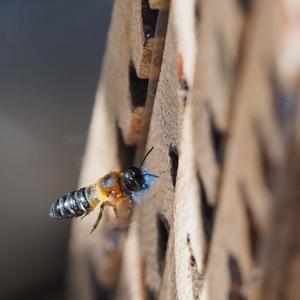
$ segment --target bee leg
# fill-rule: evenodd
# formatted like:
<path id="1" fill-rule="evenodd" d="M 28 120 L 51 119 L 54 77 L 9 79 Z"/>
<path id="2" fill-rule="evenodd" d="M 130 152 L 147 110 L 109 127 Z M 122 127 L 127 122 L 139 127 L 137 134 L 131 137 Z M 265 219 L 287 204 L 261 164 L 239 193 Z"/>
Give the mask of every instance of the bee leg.
<path id="1" fill-rule="evenodd" d="M 95 223 L 94 223 L 93 227 L 90 232 L 90 234 L 96 229 L 102 217 L 103 213 L 103 211 L 105 204 L 103 204 L 105 203 L 101 204 L 100 208 L 100 212 L 99 213 Z"/>
<path id="2" fill-rule="evenodd" d="M 85 214 L 81 216 L 81 220 L 85 218 L 91 211 L 92 210 L 88 210 L 84 213 Z"/>
<path id="3" fill-rule="evenodd" d="M 105 205 L 110 206 L 113 208 L 116 218 L 118 218 L 119 214 L 118 216 L 118 210 L 116 204 L 110 203 L 112 202 L 107 201 L 106 203 L 105 201 Z"/>
<path id="4" fill-rule="evenodd" d="M 128 201 L 127 212 L 129 213 L 132 209 L 133 203 L 131 199 L 129 198 L 131 197 L 125 197 L 127 198 L 123 198 L 120 203 L 127 201 Z"/>
<path id="5" fill-rule="evenodd" d="M 114 205 L 113 208 L 116 218 L 118 218 L 119 217 L 117 207 L 118 206 Z"/>

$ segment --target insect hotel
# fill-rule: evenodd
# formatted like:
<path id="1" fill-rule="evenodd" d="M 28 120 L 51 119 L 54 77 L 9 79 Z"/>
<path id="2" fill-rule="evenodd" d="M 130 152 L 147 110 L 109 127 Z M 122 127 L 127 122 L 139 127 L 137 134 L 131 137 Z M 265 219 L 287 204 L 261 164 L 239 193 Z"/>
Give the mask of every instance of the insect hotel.
<path id="1" fill-rule="evenodd" d="M 134 166 L 138 167 L 147 151 L 154 146 L 144 165 L 158 177 L 139 201 L 116 218 L 112 208 L 107 207 L 96 230 L 89 236 L 99 212 L 96 208 L 85 219 L 76 218 L 72 224 L 69 252 L 68 293 L 72 300 L 109 299 L 123 300 L 256 299 L 300 299 L 300 189 L 300 118 L 299 109 L 300 49 L 299 2 L 290 0 L 258 0 L 246 1 L 115 0 L 104 58 L 78 188 L 85 187 L 112 171 Z"/>

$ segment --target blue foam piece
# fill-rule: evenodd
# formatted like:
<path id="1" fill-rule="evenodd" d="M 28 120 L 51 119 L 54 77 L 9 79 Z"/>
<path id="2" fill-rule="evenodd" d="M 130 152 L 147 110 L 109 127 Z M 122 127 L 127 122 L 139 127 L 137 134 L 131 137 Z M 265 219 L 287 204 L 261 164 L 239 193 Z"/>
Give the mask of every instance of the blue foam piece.
<path id="1" fill-rule="evenodd" d="M 156 177 L 151 176 L 147 175 L 148 171 L 148 169 L 146 166 L 142 166 L 142 168 L 141 168 L 144 179 L 145 184 L 145 188 L 140 191 L 132 193 L 132 198 L 134 202 L 135 203 L 139 203 L 141 200 L 145 192 L 150 189 L 153 183 L 156 178 Z"/>

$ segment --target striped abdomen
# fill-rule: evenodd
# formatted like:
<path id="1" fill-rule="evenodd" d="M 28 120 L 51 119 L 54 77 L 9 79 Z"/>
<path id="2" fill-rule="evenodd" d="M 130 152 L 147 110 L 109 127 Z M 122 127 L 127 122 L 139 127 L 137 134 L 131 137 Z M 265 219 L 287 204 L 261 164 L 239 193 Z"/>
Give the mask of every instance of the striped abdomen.
<path id="1" fill-rule="evenodd" d="M 50 216 L 54 218 L 62 219 L 76 217 L 84 215 L 88 211 L 92 208 L 88 200 L 89 198 L 87 188 L 81 188 L 80 190 L 74 191 L 62 196 L 53 203 L 50 209 Z"/>

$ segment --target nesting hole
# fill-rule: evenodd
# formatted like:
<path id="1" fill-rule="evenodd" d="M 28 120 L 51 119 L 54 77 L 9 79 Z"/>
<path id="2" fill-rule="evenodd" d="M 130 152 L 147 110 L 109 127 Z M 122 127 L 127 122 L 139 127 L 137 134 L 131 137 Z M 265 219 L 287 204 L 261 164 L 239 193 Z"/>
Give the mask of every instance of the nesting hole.
<path id="1" fill-rule="evenodd" d="M 203 4 L 199 2 L 201 1 L 196 1 L 195 4 L 195 24 L 196 22 L 195 26 L 200 22 L 201 18 L 201 4 Z"/>
<path id="2" fill-rule="evenodd" d="M 288 120 L 291 113 L 294 109 L 294 106 L 295 102 L 293 97 L 286 92 L 278 88 L 275 100 L 276 110 L 276 116 L 280 123 L 283 123 L 287 121 Z"/>
<path id="3" fill-rule="evenodd" d="M 251 0 L 237 0 L 237 2 L 239 6 L 245 15 L 249 14 L 251 9 Z"/>
<path id="4" fill-rule="evenodd" d="M 147 96 L 148 80 L 149 79 L 142 79 L 137 76 L 136 70 L 133 63 L 131 62 L 130 61 L 129 68 L 130 92 L 131 96 L 132 107 L 143 106 L 145 105 Z"/>
<path id="5" fill-rule="evenodd" d="M 123 137 L 120 127 L 116 124 L 117 129 L 118 149 L 118 155 L 120 162 L 121 168 L 124 169 L 125 167 L 132 166 L 134 162 L 134 157 L 136 148 L 135 146 L 126 144 Z"/>
<path id="6" fill-rule="evenodd" d="M 271 191 L 274 187 L 274 179 L 275 163 L 274 163 L 270 154 L 267 148 L 266 140 L 264 139 L 262 131 L 258 122 L 254 122 L 253 124 L 254 130 L 257 140 L 257 145 L 259 149 L 260 161 L 261 168 L 262 172 L 262 177 L 264 180 L 266 187 Z"/>
<path id="7" fill-rule="evenodd" d="M 105 285 L 101 284 L 98 279 L 91 265 L 89 265 L 89 276 L 90 280 L 95 292 L 95 299 L 107 300 L 112 299 L 115 293 L 114 289 Z"/>
<path id="8" fill-rule="evenodd" d="M 158 10 L 152 10 L 149 5 L 149 1 L 147 0 L 142 0 L 142 13 L 143 27 L 144 35 L 146 38 L 150 38 L 155 36 L 155 31 L 158 14 Z"/>
<path id="9" fill-rule="evenodd" d="M 260 157 L 263 174 L 263 177 L 265 181 L 265 183 L 268 189 L 271 190 L 273 185 L 272 183 L 273 181 L 273 174 L 274 168 L 269 157 L 265 144 L 263 143 L 257 142 L 259 143 L 260 151 Z"/>
<path id="10" fill-rule="evenodd" d="M 216 127 L 213 117 L 211 112 L 209 112 L 209 119 L 210 131 L 210 135 L 214 152 L 215 159 L 218 164 L 222 166 L 224 161 L 224 152 L 226 137 L 224 133 Z"/>
<path id="11" fill-rule="evenodd" d="M 274 70 L 270 70 L 271 73 L 270 78 L 271 83 L 273 92 L 274 105 L 274 109 L 277 120 L 282 130 L 285 131 L 289 128 L 288 124 L 289 124 L 295 111 L 295 105 L 296 103 L 294 95 L 290 93 L 285 89 L 284 89 L 277 78 L 276 74 Z"/>
<path id="12" fill-rule="evenodd" d="M 189 250 L 190 254 L 189 263 L 190 274 L 191 272 L 192 283 L 194 299 L 198 299 L 200 295 L 201 290 L 203 286 L 203 282 L 204 278 L 203 274 L 200 273 L 198 269 L 197 264 L 193 251 L 189 234 L 187 234 L 187 243 Z"/>
<path id="13" fill-rule="evenodd" d="M 231 254 L 229 254 L 228 259 L 228 266 L 231 282 L 231 284 L 229 292 L 228 299 L 233 300 L 242 300 L 246 299 L 243 294 L 242 291 L 242 286 L 243 282 L 242 275 L 240 269 L 239 264 L 236 258 Z"/>
<path id="14" fill-rule="evenodd" d="M 170 173 L 172 181 L 173 186 L 175 189 L 176 183 L 177 174 L 178 168 L 178 162 L 179 158 L 178 154 L 178 150 L 176 146 L 170 145 L 169 149 L 170 167 Z"/>
<path id="15" fill-rule="evenodd" d="M 157 216 L 157 220 L 158 240 L 158 244 L 157 255 L 159 270 L 159 271 L 162 276 L 164 268 L 165 264 L 165 259 L 167 248 L 169 236 L 169 230 L 170 228 L 167 219 L 162 214 L 158 213 Z"/>
<path id="16" fill-rule="evenodd" d="M 187 234 L 187 243 L 190 253 L 190 266 L 194 268 L 196 265 L 197 267 L 196 261 L 194 256 L 192 247 L 191 243 L 190 236 L 191 235 Z"/>
<path id="17" fill-rule="evenodd" d="M 185 77 L 184 70 L 184 62 L 182 54 L 179 53 L 177 57 L 176 70 L 177 75 L 179 83 L 178 92 L 178 97 L 184 102 L 184 106 L 186 104 L 186 100 L 189 92 L 189 88 L 188 83 Z"/>
<path id="18" fill-rule="evenodd" d="M 215 208 L 214 206 L 209 204 L 205 188 L 203 182 L 203 181 L 198 171 L 197 174 L 197 179 L 199 187 L 200 196 L 201 204 L 201 211 L 203 228 L 204 232 L 208 245 L 209 245 L 211 240 L 214 224 L 214 220 Z"/>
<path id="19" fill-rule="evenodd" d="M 279 123 L 283 124 L 290 120 L 290 116 L 293 111 L 294 111 L 295 101 L 293 97 L 287 92 L 280 88 L 276 88 L 275 102 L 276 112 L 276 116 L 279 122 Z"/>
<path id="20" fill-rule="evenodd" d="M 182 100 L 185 106 L 186 102 L 189 92 L 189 87 L 186 79 L 185 78 L 181 78 L 180 80 L 179 78 L 179 91 L 178 93 L 181 100 L 182 98 Z"/>
<path id="21" fill-rule="evenodd" d="M 146 290 L 146 299 L 149 300 L 155 300 L 156 298 L 156 292 L 152 289 L 148 287 L 144 290 Z"/>
<path id="22" fill-rule="evenodd" d="M 256 225 L 253 213 L 249 205 L 251 202 L 245 183 L 241 182 L 238 183 L 238 188 L 242 201 L 244 205 L 247 218 L 248 222 L 248 234 L 250 242 L 250 248 L 253 261 L 256 262 L 258 261 L 258 248 L 259 236 L 259 232 Z"/>

